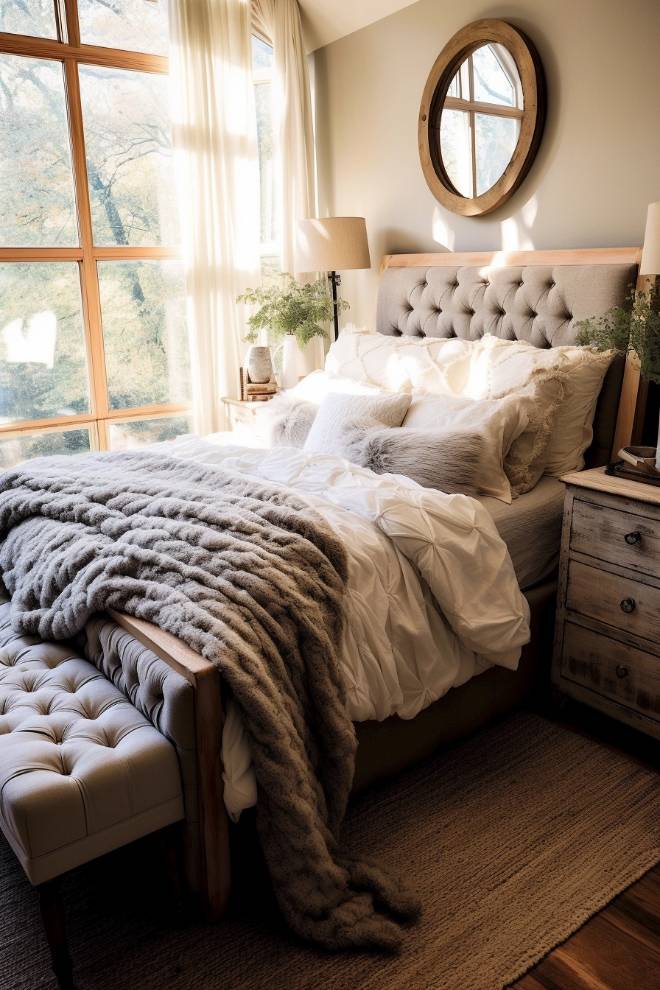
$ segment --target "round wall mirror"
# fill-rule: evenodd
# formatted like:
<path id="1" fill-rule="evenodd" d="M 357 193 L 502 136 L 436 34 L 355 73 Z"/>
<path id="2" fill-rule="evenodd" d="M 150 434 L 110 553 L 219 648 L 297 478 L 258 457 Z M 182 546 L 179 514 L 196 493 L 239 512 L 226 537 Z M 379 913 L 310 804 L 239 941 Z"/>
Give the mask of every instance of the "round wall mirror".
<path id="1" fill-rule="evenodd" d="M 422 99 L 419 118 L 419 142 L 421 165 L 428 183 L 436 198 L 448 209 L 463 215 L 477 215 L 489 212 L 502 204 L 515 190 L 529 170 L 540 142 L 545 115 L 545 90 L 541 63 L 530 41 L 512 26 L 497 20 L 482 20 L 469 25 L 454 36 L 438 57 L 428 78 Z"/>

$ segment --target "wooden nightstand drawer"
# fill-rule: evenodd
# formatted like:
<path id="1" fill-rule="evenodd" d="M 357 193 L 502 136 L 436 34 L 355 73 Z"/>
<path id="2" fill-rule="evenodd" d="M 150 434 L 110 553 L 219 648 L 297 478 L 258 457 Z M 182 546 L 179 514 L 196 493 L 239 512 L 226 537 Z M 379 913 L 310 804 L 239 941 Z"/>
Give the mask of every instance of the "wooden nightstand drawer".
<path id="1" fill-rule="evenodd" d="M 566 490 L 552 679 L 561 693 L 597 709 L 660 740 L 660 488 L 608 475 L 604 469 L 599 468 L 565 475 Z"/>
<path id="2" fill-rule="evenodd" d="M 596 504 L 576 498 L 573 505 L 570 544 L 571 550 L 593 556 L 602 560 L 655 576 L 660 578 L 660 521 L 610 506 Z"/>
<path id="3" fill-rule="evenodd" d="M 614 640 L 567 621 L 565 628 L 561 673 L 562 677 L 619 703 L 651 719 L 660 720 L 660 658 Z"/>
<path id="4" fill-rule="evenodd" d="M 572 559 L 569 564 L 566 606 L 570 610 L 654 641 L 660 640 L 660 589 L 628 578 L 589 566 Z"/>

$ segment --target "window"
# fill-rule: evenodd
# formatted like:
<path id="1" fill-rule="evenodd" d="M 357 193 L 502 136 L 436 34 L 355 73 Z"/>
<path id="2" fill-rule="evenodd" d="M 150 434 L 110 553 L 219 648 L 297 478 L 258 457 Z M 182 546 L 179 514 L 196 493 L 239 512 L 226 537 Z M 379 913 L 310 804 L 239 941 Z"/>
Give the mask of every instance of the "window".
<path id="1" fill-rule="evenodd" d="M 273 48 L 256 35 L 252 37 L 252 64 L 254 85 L 259 166 L 260 224 L 260 250 L 262 274 L 266 278 L 278 274 L 280 269 L 279 218 L 277 214 L 277 207 L 273 147 Z"/>
<path id="2" fill-rule="evenodd" d="M 463 61 L 451 82 L 440 115 L 440 146 L 446 172 L 457 191 L 465 197 L 478 197 L 492 187 L 502 175 L 512 157 L 517 145 L 523 111 L 522 87 L 514 60 L 502 45 L 492 43 L 479 47 Z"/>
<path id="3" fill-rule="evenodd" d="M 0 467 L 41 454 L 130 447 L 190 430 L 190 381 L 182 269 L 177 260 L 178 235 L 167 101 L 167 0 L 0 0 Z"/>

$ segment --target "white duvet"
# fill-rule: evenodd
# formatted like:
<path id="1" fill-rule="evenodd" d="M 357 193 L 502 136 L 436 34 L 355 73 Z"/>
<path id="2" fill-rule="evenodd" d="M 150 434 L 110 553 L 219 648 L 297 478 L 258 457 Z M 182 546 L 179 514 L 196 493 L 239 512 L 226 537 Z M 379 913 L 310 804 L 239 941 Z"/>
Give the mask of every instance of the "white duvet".
<path id="1" fill-rule="evenodd" d="M 353 721 L 381 720 L 395 714 L 407 719 L 493 663 L 516 670 L 522 646 L 529 640 L 529 608 L 516 580 L 509 554 L 488 511 L 473 498 L 425 489 L 403 476 L 379 475 L 332 455 L 310 455 L 294 448 L 252 449 L 229 445 L 227 434 L 203 439 L 186 437 L 161 446 L 171 455 L 202 461 L 289 486 L 324 519 L 342 539 L 348 555 L 348 575 L 345 598 L 346 622 L 339 655 L 347 689 L 349 713 Z M 230 702 L 223 731 L 224 793 L 228 813 L 235 818 L 257 800 L 248 744 L 237 709 Z"/>

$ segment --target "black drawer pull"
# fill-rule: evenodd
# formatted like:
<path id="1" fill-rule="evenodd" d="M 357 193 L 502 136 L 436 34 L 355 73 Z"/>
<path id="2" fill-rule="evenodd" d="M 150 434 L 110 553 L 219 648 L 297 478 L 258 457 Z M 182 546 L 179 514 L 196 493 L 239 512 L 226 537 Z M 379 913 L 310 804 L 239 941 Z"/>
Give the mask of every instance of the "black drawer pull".
<path id="1" fill-rule="evenodd" d="M 636 603 L 635 599 L 631 598 L 624 598 L 620 603 L 620 607 L 623 612 L 629 614 L 635 611 L 636 607 Z"/>
<path id="2" fill-rule="evenodd" d="M 635 531 L 625 535 L 624 539 L 628 545 L 633 546 L 641 544 L 642 535 L 639 531 Z"/>
<path id="3" fill-rule="evenodd" d="M 629 670 L 626 666 L 619 664 L 616 668 L 615 672 L 618 679 L 623 679 L 628 676 Z"/>

